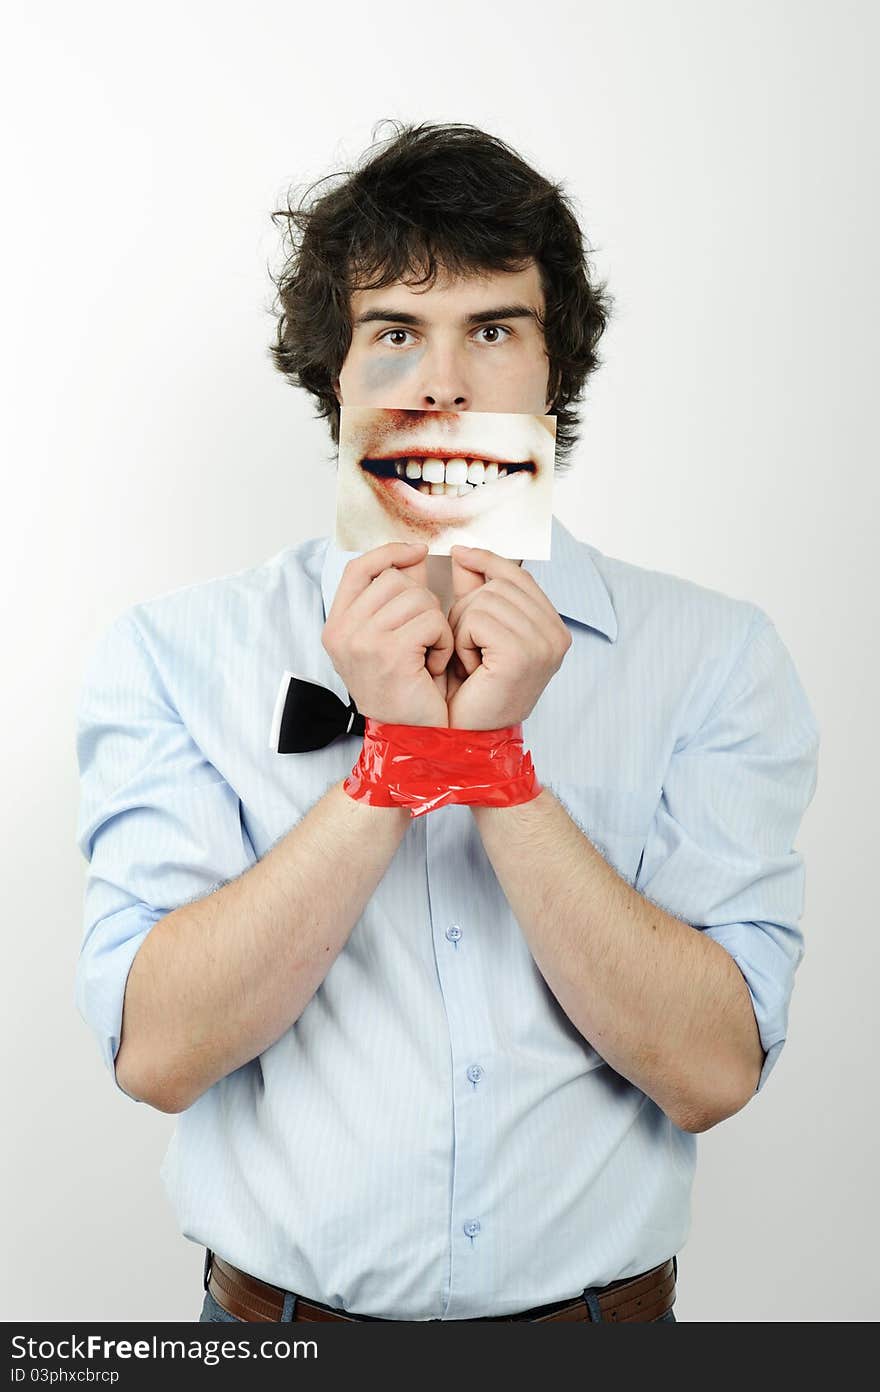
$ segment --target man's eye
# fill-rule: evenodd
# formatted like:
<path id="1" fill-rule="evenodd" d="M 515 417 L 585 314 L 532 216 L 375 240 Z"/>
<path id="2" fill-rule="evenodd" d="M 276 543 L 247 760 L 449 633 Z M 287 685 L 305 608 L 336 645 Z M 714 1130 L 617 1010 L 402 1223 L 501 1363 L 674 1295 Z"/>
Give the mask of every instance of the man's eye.
<path id="1" fill-rule="evenodd" d="M 381 342 L 386 339 L 387 339 L 390 334 L 401 334 L 406 335 L 410 331 L 400 328 L 385 331 L 384 333 L 380 335 L 378 341 Z M 398 343 L 391 346 L 400 346 Z"/>
<path id="2" fill-rule="evenodd" d="M 485 325 L 477 332 L 487 332 L 495 334 L 499 332 L 509 337 L 512 331 L 502 325 Z M 503 341 L 503 339 L 492 339 L 491 344 Z"/>

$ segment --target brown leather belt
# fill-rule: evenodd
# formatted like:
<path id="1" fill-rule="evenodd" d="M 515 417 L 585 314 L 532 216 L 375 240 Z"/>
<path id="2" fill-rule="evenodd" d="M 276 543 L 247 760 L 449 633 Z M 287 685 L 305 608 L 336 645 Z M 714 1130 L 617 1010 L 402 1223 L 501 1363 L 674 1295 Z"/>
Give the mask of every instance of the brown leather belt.
<path id="1" fill-rule="evenodd" d="M 612 1283 L 595 1291 L 602 1322 L 645 1322 L 658 1320 L 675 1302 L 677 1260 L 674 1256 L 646 1273 Z M 207 1249 L 204 1286 L 224 1310 L 238 1319 L 250 1322 L 281 1322 L 285 1291 L 243 1272 Z M 479 1318 L 463 1322 L 482 1322 L 524 1320 L 538 1322 L 554 1320 L 593 1322 L 589 1308 L 583 1296 L 508 1315 Z M 316 1301 L 296 1295 L 292 1317 L 293 1321 L 385 1321 L 377 1317 L 347 1313 Z"/>

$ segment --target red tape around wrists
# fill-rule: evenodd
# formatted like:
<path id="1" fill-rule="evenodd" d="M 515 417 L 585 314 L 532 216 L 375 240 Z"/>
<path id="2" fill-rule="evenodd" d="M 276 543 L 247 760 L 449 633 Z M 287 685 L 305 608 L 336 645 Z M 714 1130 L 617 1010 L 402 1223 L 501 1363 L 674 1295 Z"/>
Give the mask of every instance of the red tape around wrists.
<path id="1" fill-rule="evenodd" d="M 351 798 L 374 806 L 407 807 L 413 818 L 450 803 L 503 807 L 531 801 L 542 791 L 529 752 L 523 750 L 522 725 L 514 725 L 494 730 L 480 730 L 391 724 L 365 717 L 364 743 L 359 758 L 342 787 Z"/>

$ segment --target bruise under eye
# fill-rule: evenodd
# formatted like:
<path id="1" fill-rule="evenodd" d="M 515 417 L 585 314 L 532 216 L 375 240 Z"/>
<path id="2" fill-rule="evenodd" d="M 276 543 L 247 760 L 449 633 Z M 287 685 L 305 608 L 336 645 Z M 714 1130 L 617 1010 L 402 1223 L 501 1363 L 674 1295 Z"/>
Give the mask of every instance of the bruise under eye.
<path id="1" fill-rule="evenodd" d="M 390 385 L 398 382 L 414 370 L 421 358 L 424 351 L 423 347 L 416 347 L 405 353 L 391 352 L 371 354 L 363 363 L 361 370 L 362 381 L 367 393 L 381 393 L 389 390 Z M 380 348 L 388 345 L 376 344 Z"/>

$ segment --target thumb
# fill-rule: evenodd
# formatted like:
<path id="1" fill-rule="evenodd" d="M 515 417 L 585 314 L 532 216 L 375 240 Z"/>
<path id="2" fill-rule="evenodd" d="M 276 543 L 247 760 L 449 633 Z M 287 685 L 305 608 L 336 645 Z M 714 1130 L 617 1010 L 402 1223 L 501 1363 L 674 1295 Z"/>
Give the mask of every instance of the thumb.
<path id="1" fill-rule="evenodd" d="M 427 588 L 428 584 L 427 558 L 428 550 L 428 544 L 423 542 L 406 543 L 412 558 L 407 556 L 402 560 L 395 563 L 397 569 L 401 570 L 419 586 Z"/>
<path id="2" fill-rule="evenodd" d="M 480 572 L 467 568 L 457 561 L 453 555 L 452 560 L 452 573 L 453 595 L 454 602 L 473 591 L 482 587 L 485 582 L 485 578 Z"/>

